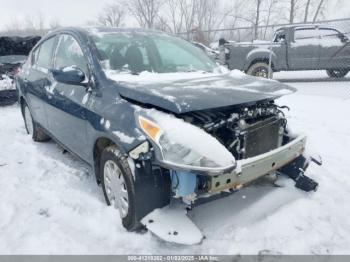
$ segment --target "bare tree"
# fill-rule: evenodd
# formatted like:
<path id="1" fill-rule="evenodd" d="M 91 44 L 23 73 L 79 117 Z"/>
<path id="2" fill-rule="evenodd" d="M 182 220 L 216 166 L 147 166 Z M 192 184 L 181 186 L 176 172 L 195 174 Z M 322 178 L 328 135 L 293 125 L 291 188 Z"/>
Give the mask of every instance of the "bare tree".
<path id="1" fill-rule="evenodd" d="M 265 23 L 266 25 L 264 33 L 264 40 L 266 37 L 266 35 L 268 27 L 270 24 L 271 17 L 273 12 L 274 12 L 274 9 L 278 1 L 279 0 L 269 0 L 267 4 L 267 8 L 266 23 Z"/>
<path id="2" fill-rule="evenodd" d="M 49 28 L 52 29 L 56 29 L 60 27 L 61 27 L 61 26 L 58 19 L 56 18 L 53 19 L 52 18 L 49 24 Z"/>
<path id="3" fill-rule="evenodd" d="M 127 0 L 127 5 L 131 14 L 133 14 L 141 27 L 152 28 L 154 28 L 156 20 L 159 16 L 160 9 L 162 5 L 163 1 L 164 0 L 129 0 L 128 2 Z"/>
<path id="4" fill-rule="evenodd" d="M 98 18 L 98 22 L 100 25 L 112 27 L 118 27 L 122 26 L 125 18 L 126 13 L 125 10 L 119 3 L 115 2 L 115 3 L 105 5 L 105 6 L 102 11 L 99 15 Z"/>
<path id="5" fill-rule="evenodd" d="M 254 26 L 254 39 L 257 39 L 258 37 L 258 29 L 260 22 L 261 9 L 263 0 L 255 0 L 256 6 L 256 10 Z"/>
<path id="6" fill-rule="evenodd" d="M 219 28 L 220 26 L 231 11 L 226 9 L 223 13 L 220 5 L 220 1 L 212 0 L 195 0 L 195 22 L 197 29 L 197 33 L 203 38 L 202 41 L 203 43 L 210 41 L 213 36 L 212 31 L 215 28 Z M 208 31 L 206 36 L 203 31 Z"/>
<path id="7" fill-rule="evenodd" d="M 324 4 L 325 4 L 325 1 L 324 0 L 320 0 L 314 15 L 313 19 L 313 23 L 315 23 L 322 9 Z"/>
<path id="8" fill-rule="evenodd" d="M 168 19 L 170 24 L 171 31 L 174 33 L 178 33 L 182 31 L 184 26 L 184 14 L 181 9 L 181 2 L 184 0 L 166 0 L 165 2 L 164 9 L 166 9 L 168 15 Z"/>
<path id="9" fill-rule="evenodd" d="M 40 13 L 39 12 L 36 16 L 28 15 L 25 18 L 25 22 L 24 24 L 25 30 L 30 31 L 30 30 L 35 31 L 33 30 L 43 31 L 45 27 L 45 20 L 44 16 Z"/>
<path id="10" fill-rule="evenodd" d="M 307 0 L 306 4 L 305 5 L 304 21 L 306 23 L 308 21 L 308 17 L 310 8 L 311 0 Z"/>
<path id="11" fill-rule="evenodd" d="M 289 23 L 291 23 L 291 25 L 294 21 L 296 13 L 296 0 L 290 0 L 290 6 L 289 19 Z"/>
<path id="12" fill-rule="evenodd" d="M 191 31 L 194 29 L 195 18 L 196 8 L 196 2 L 193 0 L 179 0 L 180 8 L 180 12 L 183 14 L 184 28 L 187 33 L 187 37 L 189 40 Z"/>
<path id="13" fill-rule="evenodd" d="M 306 6 L 303 0 L 288 0 L 289 4 L 288 12 L 289 12 L 288 18 L 288 22 L 292 24 L 296 22 L 297 20 L 301 20 L 304 19 L 300 17 L 302 14 L 301 9 Z"/>

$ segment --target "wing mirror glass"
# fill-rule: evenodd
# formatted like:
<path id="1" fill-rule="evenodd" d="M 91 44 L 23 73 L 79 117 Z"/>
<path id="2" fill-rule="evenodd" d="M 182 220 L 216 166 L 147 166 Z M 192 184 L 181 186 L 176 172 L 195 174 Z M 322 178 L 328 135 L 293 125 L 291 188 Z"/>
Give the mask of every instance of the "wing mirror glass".
<path id="1" fill-rule="evenodd" d="M 51 70 L 53 76 L 56 81 L 62 83 L 66 84 L 75 85 L 85 86 L 88 84 L 85 82 L 86 78 L 85 73 L 79 68 L 75 66 L 72 66 L 68 67 L 63 67 L 65 68 Z"/>

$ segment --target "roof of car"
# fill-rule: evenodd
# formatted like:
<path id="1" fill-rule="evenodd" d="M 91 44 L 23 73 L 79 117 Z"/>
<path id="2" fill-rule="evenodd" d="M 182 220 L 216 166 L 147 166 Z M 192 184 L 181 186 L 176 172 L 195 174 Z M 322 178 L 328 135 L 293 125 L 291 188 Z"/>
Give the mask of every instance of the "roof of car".
<path id="1" fill-rule="evenodd" d="M 303 24 L 299 24 L 287 25 L 279 27 L 276 31 L 279 30 L 294 28 L 302 28 L 315 27 L 319 27 L 326 28 L 337 29 L 334 26 L 325 24 L 317 24 L 305 23 Z"/>
<path id="2" fill-rule="evenodd" d="M 113 27 L 93 26 L 90 26 L 86 27 L 64 27 L 57 29 L 52 32 L 56 32 L 69 31 L 79 33 L 87 33 L 91 35 L 91 34 L 106 33 L 132 33 L 130 32 L 139 33 L 161 33 L 165 34 L 165 32 L 150 29 L 136 28 L 123 28 Z"/>

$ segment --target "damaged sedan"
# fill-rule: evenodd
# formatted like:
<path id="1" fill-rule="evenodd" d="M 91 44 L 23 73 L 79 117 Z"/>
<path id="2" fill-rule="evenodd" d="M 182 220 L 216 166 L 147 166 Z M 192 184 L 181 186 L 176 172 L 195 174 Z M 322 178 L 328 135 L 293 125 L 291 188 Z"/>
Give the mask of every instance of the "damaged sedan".
<path id="1" fill-rule="evenodd" d="M 275 102 L 279 97 L 293 93 L 295 89 L 275 81 L 248 76 L 238 71 L 230 71 L 220 67 L 201 51 L 190 43 L 179 38 L 160 32 L 137 29 L 93 28 L 64 28 L 50 33 L 37 44 L 16 78 L 19 100 L 27 132 L 36 141 L 41 142 L 52 138 L 66 149 L 86 162 L 93 168 L 97 183 L 101 185 L 107 204 L 118 209 L 124 228 L 130 231 L 146 228 L 164 240 L 184 244 L 200 243 L 204 236 L 186 214 L 190 209 L 204 200 L 208 201 L 233 192 L 264 176 L 278 173 L 289 177 L 295 181 L 297 187 L 305 191 L 317 190 L 318 183 L 303 174 L 312 158 L 305 157 L 306 136 L 290 132 L 284 112 L 288 108 Z"/>

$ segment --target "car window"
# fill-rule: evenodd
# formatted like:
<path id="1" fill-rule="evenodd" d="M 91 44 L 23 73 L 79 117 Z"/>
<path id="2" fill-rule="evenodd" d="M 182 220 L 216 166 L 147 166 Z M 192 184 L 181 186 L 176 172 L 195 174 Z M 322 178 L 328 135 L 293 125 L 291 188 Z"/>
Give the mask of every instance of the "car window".
<path id="1" fill-rule="evenodd" d="M 321 28 L 323 29 L 319 29 L 320 35 L 322 39 L 326 39 L 328 40 L 332 39 L 335 40 L 339 40 L 339 41 L 341 40 L 339 36 L 340 34 L 337 30 L 331 29 L 325 29 Z"/>
<path id="2" fill-rule="evenodd" d="M 93 39 L 98 51 L 98 56 L 103 69 L 136 74 L 145 71 L 161 73 L 187 72 L 196 71 L 203 71 L 212 72 L 218 66 L 201 50 L 192 44 L 182 39 L 170 36 L 166 34 L 152 33 L 147 34 L 141 33 L 135 33 L 129 34 L 116 32 L 103 34 L 96 34 L 92 32 Z"/>
<path id="3" fill-rule="evenodd" d="M 38 52 L 36 60 L 36 64 L 41 67 L 49 69 L 51 66 L 52 53 L 56 38 L 54 37 L 52 37 L 41 44 L 38 50 Z"/>
<path id="4" fill-rule="evenodd" d="M 342 41 L 340 32 L 336 30 L 332 29 L 324 28 L 320 28 L 319 30 L 321 38 L 320 43 L 322 47 L 342 46 L 343 46 L 343 41 Z"/>
<path id="5" fill-rule="evenodd" d="M 279 43 L 277 42 L 282 42 L 286 40 L 286 35 L 284 31 L 285 30 L 281 30 L 279 31 L 278 31 L 275 33 L 274 42 Z"/>
<path id="6" fill-rule="evenodd" d="M 155 44 L 160 55 L 162 64 L 166 68 L 172 69 L 170 68 L 175 67 L 179 71 L 189 71 L 197 69 L 200 70 L 205 70 L 207 69 L 203 66 L 203 62 L 199 59 L 193 54 L 191 49 L 188 50 L 184 48 L 178 48 L 177 44 L 172 42 L 165 38 L 164 39 L 160 38 L 161 39 L 154 39 Z M 203 51 L 198 49 L 201 53 Z M 189 42 L 188 44 L 192 46 Z"/>
<path id="7" fill-rule="evenodd" d="M 317 39 L 319 38 L 319 33 L 317 29 L 315 28 L 308 28 L 304 29 L 296 29 L 295 32 L 295 41 L 305 41 Z"/>
<path id="8" fill-rule="evenodd" d="M 80 46 L 76 40 L 71 36 L 66 34 L 61 36 L 60 37 L 59 42 L 57 47 L 55 59 L 55 69 L 61 69 L 66 67 L 75 66 L 83 70 L 86 75 L 88 74 L 87 62 Z"/>

